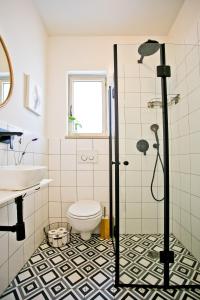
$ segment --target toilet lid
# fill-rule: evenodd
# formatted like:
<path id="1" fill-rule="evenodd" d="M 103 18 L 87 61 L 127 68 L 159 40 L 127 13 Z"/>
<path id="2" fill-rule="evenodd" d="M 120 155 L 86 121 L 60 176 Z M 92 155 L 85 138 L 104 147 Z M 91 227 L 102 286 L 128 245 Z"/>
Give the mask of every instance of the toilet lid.
<path id="1" fill-rule="evenodd" d="M 72 215 L 79 217 L 86 217 L 93 216 L 97 214 L 101 211 L 101 207 L 99 203 L 99 202 L 91 200 L 86 200 L 82 201 L 78 201 L 73 204 L 69 207 L 68 213 L 69 213 Z"/>

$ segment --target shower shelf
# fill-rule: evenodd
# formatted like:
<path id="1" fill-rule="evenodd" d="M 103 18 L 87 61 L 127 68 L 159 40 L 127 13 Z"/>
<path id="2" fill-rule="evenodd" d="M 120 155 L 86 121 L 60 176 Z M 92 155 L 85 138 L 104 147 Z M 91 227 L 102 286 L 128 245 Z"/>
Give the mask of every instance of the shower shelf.
<path id="1" fill-rule="evenodd" d="M 148 109 L 149 108 L 162 108 L 162 102 L 160 98 L 154 98 L 147 102 Z M 169 94 L 170 100 L 168 102 L 168 106 L 170 106 L 178 104 L 180 100 L 180 94 Z"/>

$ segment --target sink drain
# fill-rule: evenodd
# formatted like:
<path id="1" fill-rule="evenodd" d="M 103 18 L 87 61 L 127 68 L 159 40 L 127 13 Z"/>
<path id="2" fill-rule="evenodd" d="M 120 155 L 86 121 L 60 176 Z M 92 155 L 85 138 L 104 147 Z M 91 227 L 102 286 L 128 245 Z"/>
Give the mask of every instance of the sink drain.
<path id="1" fill-rule="evenodd" d="M 156 251 L 152 250 L 151 249 L 148 253 L 148 256 L 153 259 L 159 259 L 160 255 L 160 253 Z"/>

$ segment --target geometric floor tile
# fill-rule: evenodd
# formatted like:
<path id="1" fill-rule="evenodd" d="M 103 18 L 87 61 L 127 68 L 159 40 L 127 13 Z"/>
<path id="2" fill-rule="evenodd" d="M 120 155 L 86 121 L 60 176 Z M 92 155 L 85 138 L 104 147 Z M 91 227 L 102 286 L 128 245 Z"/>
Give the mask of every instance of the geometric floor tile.
<path id="1" fill-rule="evenodd" d="M 138 287 L 134 288 L 116 288 L 114 280 L 115 274 L 115 257 L 113 249 L 113 244 L 111 240 L 100 240 L 98 235 L 93 235 L 89 241 L 83 241 L 79 234 L 73 234 L 70 243 L 61 248 L 51 248 L 44 240 L 1 296 L 0 299 L 9 300 L 108 300 L 172 300 L 176 299 L 185 300 L 200 300 L 200 289 L 186 290 L 180 289 L 158 290 Z M 163 265 L 159 261 L 159 257 L 155 253 L 163 250 L 163 235 L 159 234 L 137 234 L 133 235 L 129 234 L 120 235 L 120 281 L 124 283 L 133 284 L 163 284 Z M 200 264 L 184 246 L 172 235 L 170 237 L 170 250 L 174 251 L 175 257 L 175 263 L 170 265 L 170 284 L 200 284 Z"/>
<path id="2" fill-rule="evenodd" d="M 77 286 L 77 285 L 79 282 L 84 280 L 84 276 L 82 275 L 81 274 L 78 270 L 75 270 L 71 272 L 71 273 L 64 277 L 69 284 L 72 288 Z"/>
<path id="3" fill-rule="evenodd" d="M 41 280 L 43 285 L 45 286 L 51 283 L 59 278 L 59 276 L 53 268 L 52 270 L 50 270 L 44 273 L 37 278 L 40 278 Z"/>

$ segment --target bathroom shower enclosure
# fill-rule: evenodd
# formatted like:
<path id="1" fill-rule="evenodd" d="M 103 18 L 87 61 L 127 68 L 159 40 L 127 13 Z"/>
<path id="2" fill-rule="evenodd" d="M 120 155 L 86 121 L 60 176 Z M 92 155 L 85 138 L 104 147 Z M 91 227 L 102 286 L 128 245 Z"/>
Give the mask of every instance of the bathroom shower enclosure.
<path id="1" fill-rule="evenodd" d="M 180 74 L 180 67 L 191 51 L 197 50 L 196 45 L 184 45 L 184 54 L 181 62 L 179 58 L 183 50 L 183 45 L 171 45 L 150 40 L 140 45 L 114 45 L 114 81 L 113 86 L 109 88 L 109 114 L 110 136 L 109 148 L 110 160 L 110 209 L 111 231 L 115 253 L 115 282 L 118 287 L 138 287 L 167 288 L 175 289 L 180 288 L 191 288 L 199 287 L 198 270 L 199 265 L 197 253 L 192 253 L 192 244 L 188 245 L 184 237 L 184 230 L 191 233 L 191 241 L 193 237 L 193 231 L 186 228 L 182 231 L 181 224 L 177 224 L 176 215 L 177 200 L 175 191 L 177 186 L 173 181 L 175 177 L 174 163 L 177 140 L 174 143 L 174 130 L 176 119 L 175 115 L 183 102 L 185 95 L 177 79 Z M 184 80 L 189 80 L 189 76 L 185 76 Z M 177 101 L 182 96 L 183 101 Z"/>

